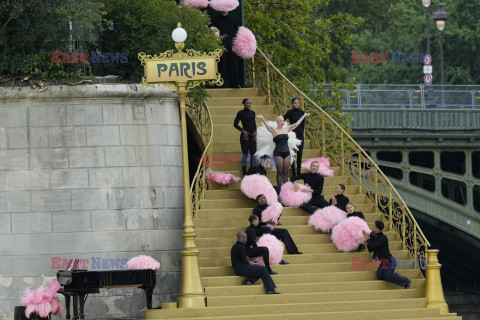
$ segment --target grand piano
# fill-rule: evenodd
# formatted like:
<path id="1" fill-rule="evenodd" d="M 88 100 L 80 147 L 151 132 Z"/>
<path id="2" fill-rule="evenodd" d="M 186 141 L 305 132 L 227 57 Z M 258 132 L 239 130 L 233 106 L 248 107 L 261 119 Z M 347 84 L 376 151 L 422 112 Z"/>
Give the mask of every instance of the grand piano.
<path id="1" fill-rule="evenodd" d="M 152 296 L 156 283 L 156 274 L 155 270 L 111 270 L 97 271 L 79 270 L 74 267 L 78 262 L 72 261 L 68 269 L 59 271 L 57 275 L 58 282 L 65 288 L 59 292 L 65 296 L 66 315 L 66 319 L 71 319 L 70 310 L 70 299 L 72 296 L 73 310 L 73 320 L 84 319 L 84 307 L 88 294 L 100 292 L 100 288 L 137 287 L 143 289 L 146 294 L 147 309 L 152 309 Z"/>

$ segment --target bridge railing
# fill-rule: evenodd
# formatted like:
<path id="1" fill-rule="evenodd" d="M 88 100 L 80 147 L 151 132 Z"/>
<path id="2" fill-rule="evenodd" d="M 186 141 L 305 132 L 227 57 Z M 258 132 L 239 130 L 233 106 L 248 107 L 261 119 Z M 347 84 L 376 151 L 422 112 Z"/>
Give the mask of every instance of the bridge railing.
<path id="1" fill-rule="evenodd" d="M 415 268 L 424 266 L 426 259 L 426 254 L 429 244 L 410 211 L 401 197 L 384 174 L 360 146 L 319 106 L 302 92 L 281 73 L 259 49 L 249 67 L 250 77 L 253 86 L 258 88 L 267 95 L 268 103 L 274 104 L 282 111 L 294 96 L 300 99 L 302 109 L 311 114 L 306 120 L 305 132 L 308 138 L 315 144 L 320 146 L 322 155 L 328 158 L 339 166 L 343 172 L 357 182 L 359 187 L 384 215 L 391 230 L 395 230 L 403 242 L 404 248 L 408 249 L 415 260 Z"/>

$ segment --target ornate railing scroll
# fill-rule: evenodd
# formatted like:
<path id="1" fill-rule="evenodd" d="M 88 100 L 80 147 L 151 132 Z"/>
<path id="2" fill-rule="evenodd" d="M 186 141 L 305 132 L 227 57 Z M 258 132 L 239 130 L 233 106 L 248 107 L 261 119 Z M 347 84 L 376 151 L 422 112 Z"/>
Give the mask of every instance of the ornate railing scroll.
<path id="1" fill-rule="evenodd" d="M 300 98 L 302 109 L 311 114 L 306 120 L 305 132 L 307 137 L 316 145 L 320 146 L 322 155 L 328 158 L 339 166 L 346 175 L 351 177 L 357 183 L 360 188 L 383 214 L 388 222 L 389 227 L 397 232 L 404 244 L 404 249 L 408 249 L 414 259 L 414 268 L 425 267 L 426 259 L 426 251 L 430 245 L 404 201 L 384 174 L 362 148 L 351 138 L 349 134 L 332 119 L 323 109 L 310 99 L 283 75 L 271 62 L 259 48 L 248 68 L 252 81 L 251 85 L 258 88 L 267 95 L 268 103 L 275 104 L 280 114 L 284 114 L 290 104 L 290 100 L 294 97 Z"/>
<path id="2" fill-rule="evenodd" d="M 208 178 L 207 180 L 208 170 L 211 166 L 211 158 L 213 146 L 212 140 L 213 138 L 213 127 L 212 118 L 205 101 L 197 103 L 190 99 L 187 99 L 187 113 L 193 123 L 195 128 L 199 134 L 205 147 L 204 151 L 192 182 L 190 191 L 192 202 L 192 209 L 195 219 L 200 208 L 201 199 L 202 201 L 205 196 L 205 192 L 208 188 Z"/>

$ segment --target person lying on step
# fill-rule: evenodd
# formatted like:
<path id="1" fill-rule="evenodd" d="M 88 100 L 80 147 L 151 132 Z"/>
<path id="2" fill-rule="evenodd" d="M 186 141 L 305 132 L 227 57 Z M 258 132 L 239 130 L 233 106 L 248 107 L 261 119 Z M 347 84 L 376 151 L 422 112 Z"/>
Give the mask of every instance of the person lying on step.
<path id="1" fill-rule="evenodd" d="M 329 203 L 330 205 L 334 205 L 341 210 L 346 211 L 346 206 L 349 202 L 349 198 L 344 195 L 345 189 L 345 185 L 341 184 L 338 184 L 335 189 L 335 195 L 330 197 Z"/>
<path id="2" fill-rule="evenodd" d="M 259 174 L 267 177 L 267 173 L 266 169 L 270 168 L 271 162 L 271 157 L 268 155 L 262 155 L 260 158 L 260 163 L 250 167 L 245 176 L 247 176 L 255 174 Z M 281 187 L 277 186 L 273 186 L 273 187 L 277 193 L 277 195 L 280 193 Z"/>
<path id="3" fill-rule="evenodd" d="M 242 232 L 237 232 L 237 242 L 232 246 L 231 253 L 231 260 L 232 266 L 234 270 L 235 275 L 240 276 L 245 276 L 248 278 L 242 283 L 245 285 L 250 285 L 257 281 L 260 277 L 262 280 L 265 288 L 268 294 L 281 294 L 275 290 L 276 286 L 267 269 L 265 266 L 255 265 L 251 265 L 247 259 L 246 254 L 246 249 L 245 245 L 247 241 L 247 237 L 246 233 Z"/>
<path id="4" fill-rule="evenodd" d="M 346 206 L 347 218 L 352 217 L 358 217 L 364 220 L 365 220 L 365 218 L 363 212 L 359 211 L 355 211 L 353 204 L 349 203 Z"/>
<path id="5" fill-rule="evenodd" d="M 299 184 L 295 181 L 303 180 L 305 184 L 309 185 L 311 189 L 306 188 L 301 190 L 303 192 L 312 192 L 312 199 L 308 202 L 300 207 L 311 214 L 312 214 L 319 208 L 323 208 L 329 205 L 329 204 L 325 199 L 322 194 L 324 182 L 324 177 L 317 173 L 319 168 L 319 162 L 315 161 L 311 163 L 310 172 L 306 173 L 302 173 L 294 177 L 289 180 L 295 184 L 294 190 L 297 191 L 299 190 Z"/>

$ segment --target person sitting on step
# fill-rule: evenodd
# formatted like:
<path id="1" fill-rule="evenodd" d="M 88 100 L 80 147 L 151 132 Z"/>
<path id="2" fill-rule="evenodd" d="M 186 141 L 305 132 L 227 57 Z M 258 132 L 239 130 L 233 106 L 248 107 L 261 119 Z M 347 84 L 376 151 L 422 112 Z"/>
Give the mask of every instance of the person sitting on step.
<path id="1" fill-rule="evenodd" d="M 257 246 L 256 240 L 257 236 L 257 228 L 259 224 L 259 220 L 258 216 L 254 215 L 250 215 L 249 219 L 250 225 L 245 232 L 247 236 L 246 249 L 246 256 L 253 258 L 257 257 L 262 256 L 266 267 L 270 274 L 279 274 L 272 270 L 270 266 L 269 253 L 269 249 L 266 247 L 261 246 L 261 247 Z M 283 264 L 287 264 L 283 259 Z M 263 228 L 268 228 L 267 226 Z"/>
<path id="2" fill-rule="evenodd" d="M 291 254 L 302 254 L 303 252 L 298 251 L 298 249 L 287 229 L 277 228 L 275 226 L 273 230 L 266 225 L 275 225 L 275 222 L 271 220 L 266 222 L 262 222 L 262 212 L 268 207 L 267 202 L 266 195 L 260 194 L 256 199 L 258 206 L 253 209 L 252 214 L 257 216 L 259 220 L 259 223 L 257 227 L 255 227 L 256 235 L 260 236 L 266 233 L 274 235 L 278 239 L 284 243 L 288 253 Z"/>
<path id="3" fill-rule="evenodd" d="M 358 217 L 364 220 L 365 220 L 365 218 L 363 212 L 359 211 L 355 211 L 353 204 L 349 203 L 346 206 L 347 218 L 352 217 Z"/>
<path id="4" fill-rule="evenodd" d="M 405 289 L 410 288 L 411 280 L 394 272 L 397 264 L 396 259 L 391 254 L 389 248 L 388 239 L 386 235 L 382 232 L 384 228 L 384 224 L 382 221 L 376 220 L 372 227 L 373 232 L 376 234 L 376 238 L 372 237 L 363 229 L 362 232 L 369 251 L 374 253 L 374 254 L 381 262 L 377 270 L 377 278 L 380 280 L 384 280 L 401 286 Z"/>
<path id="5" fill-rule="evenodd" d="M 324 177 L 317 173 L 319 169 L 319 162 L 315 161 L 311 163 L 311 164 L 309 173 L 302 173 L 294 177 L 289 180 L 295 184 L 294 190 L 297 191 L 299 190 L 299 186 L 296 180 L 303 180 L 305 184 L 309 185 L 311 189 L 305 188 L 300 191 L 305 192 L 312 192 L 312 199 L 308 202 L 300 207 L 311 214 L 312 214 L 318 209 L 314 207 L 323 208 L 329 205 L 329 204 L 324 198 L 322 194 L 324 182 Z"/>
<path id="6" fill-rule="evenodd" d="M 246 233 L 242 232 L 237 232 L 237 242 L 232 246 L 231 253 L 231 260 L 232 266 L 234 270 L 235 275 L 240 276 L 247 276 L 247 279 L 242 283 L 245 285 L 250 285 L 257 281 L 260 277 L 262 280 L 265 288 L 268 294 L 281 294 L 275 290 L 276 286 L 267 269 L 265 266 L 255 265 L 251 265 L 247 259 L 246 253 L 246 249 L 245 245 L 247 241 L 247 237 Z"/>
<path id="7" fill-rule="evenodd" d="M 335 195 L 330 197 L 329 203 L 330 205 L 334 205 L 341 210 L 346 211 L 346 206 L 349 202 L 349 198 L 344 195 L 345 190 L 345 186 L 342 184 L 338 184 L 335 189 Z"/>

